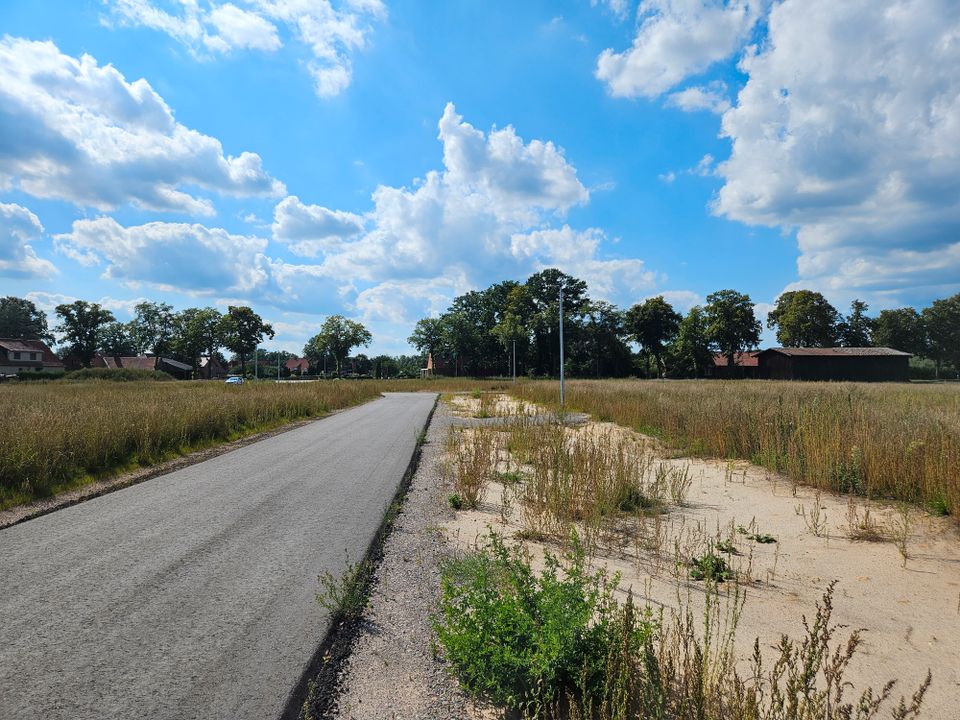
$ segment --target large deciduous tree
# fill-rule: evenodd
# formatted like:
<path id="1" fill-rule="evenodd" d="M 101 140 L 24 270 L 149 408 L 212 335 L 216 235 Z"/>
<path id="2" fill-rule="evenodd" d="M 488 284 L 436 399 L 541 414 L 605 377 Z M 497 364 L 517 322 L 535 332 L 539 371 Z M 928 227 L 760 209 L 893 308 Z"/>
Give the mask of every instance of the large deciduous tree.
<path id="1" fill-rule="evenodd" d="M 774 308 L 767 316 L 767 328 L 776 330 L 777 341 L 784 347 L 831 347 L 836 345 L 840 315 L 821 293 L 808 290 L 798 290 L 783 293 L 778 299 Z"/>
<path id="2" fill-rule="evenodd" d="M 134 307 L 135 315 L 131 324 L 132 328 L 132 337 L 138 353 L 142 354 L 151 353 L 158 355 L 169 353 L 176 329 L 175 316 L 172 305 L 167 303 L 146 301 L 139 303 Z"/>
<path id="3" fill-rule="evenodd" d="M 960 293 L 945 299 L 935 300 L 930 307 L 923 309 L 922 316 L 926 331 L 927 341 L 927 355 L 935 362 L 938 378 L 942 367 L 946 363 L 950 363 L 956 371 L 960 372 Z"/>
<path id="4" fill-rule="evenodd" d="M 175 316 L 175 331 L 172 347 L 181 360 L 191 363 L 196 371 L 199 365 L 199 358 L 204 355 L 214 358 L 222 345 L 223 315 L 214 308 L 187 308 Z"/>
<path id="5" fill-rule="evenodd" d="M 228 306 L 228 311 L 222 318 L 219 324 L 219 332 L 224 346 L 239 357 L 241 364 L 241 372 L 245 372 L 245 360 L 247 355 L 253 352 L 265 337 L 273 338 L 275 333 L 271 325 L 267 323 L 248 306 Z"/>
<path id="6" fill-rule="evenodd" d="M 736 354 L 757 347 L 760 337 L 761 326 L 755 315 L 752 302 L 749 296 L 726 288 L 708 295 L 705 311 L 707 324 L 707 332 L 711 343 L 717 351 L 726 357 L 728 367 L 734 367 Z"/>
<path id="7" fill-rule="evenodd" d="M 130 324 L 115 321 L 105 324 L 101 331 L 99 348 L 102 353 L 109 356 L 129 356 L 137 354 L 136 346 L 131 334 L 131 328 Z"/>
<path id="8" fill-rule="evenodd" d="M 703 308 L 695 305 L 680 322 L 677 334 L 675 339 L 668 348 L 672 370 L 679 375 L 687 377 L 702 377 L 712 362 L 713 355 L 710 349 L 710 341 L 707 316 Z"/>
<path id="9" fill-rule="evenodd" d="M 654 357 L 658 377 L 663 377 L 665 370 L 663 359 L 665 345 L 675 337 L 682 318 L 662 296 L 656 296 L 632 307 L 627 311 L 625 327 L 627 331 L 645 352 Z"/>
<path id="10" fill-rule="evenodd" d="M 309 340 L 304 348 L 304 355 L 313 360 L 326 354 L 330 354 L 335 360 L 337 376 L 341 378 L 343 362 L 353 348 L 367 346 L 372 340 L 372 335 L 362 324 L 339 315 L 334 315 L 327 318 L 321 327 L 320 332 Z"/>
<path id="11" fill-rule="evenodd" d="M 0 298 L 0 337 L 5 338 L 20 339 L 41 340 L 52 343 L 53 337 L 48 328 L 46 316 L 33 302 L 27 299 L 11 296 Z"/>
<path id="12" fill-rule="evenodd" d="M 97 303 L 90 303 L 80 300 L 56 306 L 55 311 L 61 321 L 55 329 L 60 336 L 60 342 L 67 346 L 69 353 L 75 354 L 84 366 L 89 366 L 92 358 L 100 345 L 105 327 L 115 321 L 113 314 Z"/>
<path id="13" fill-rule="evenodd" d="M 892 310 L 882 310 L 876 319 L 874 329 L 873 338 L 875 345 L 888 347 L 921 356 L 927 356 L 927 342 L 925 326 L 921 315 L 913 308 L 906 307 Z"/>
<path id="14" fill-rule="evenodd" d="M 407 341 L 420 352 L 432 356 L 436 360 L 438 353 L 442 348 L 445 335 L 443 318 L 423 318 L 417 322 L 412 333 Z"/>
<path id="15" fill-rule="evenodd" d="M 838 327 L 841 344 L 845 347 L 870 347 L 872 343 L 874 320 L 866 314 L 869 307 L 866 302 L 856 299 L 852 301 L 850 313 Z"/>

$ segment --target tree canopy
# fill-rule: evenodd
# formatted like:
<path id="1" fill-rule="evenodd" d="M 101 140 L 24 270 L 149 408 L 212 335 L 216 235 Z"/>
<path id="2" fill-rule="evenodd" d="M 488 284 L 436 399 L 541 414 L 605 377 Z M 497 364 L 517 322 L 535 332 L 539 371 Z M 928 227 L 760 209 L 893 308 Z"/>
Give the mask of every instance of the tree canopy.
<path id="1" fill-rule="evenodd" d="M 54 339 L 48 328 L 46 316 L 31 300 L 10 296 L 0 298 L 0 337 L 15 339 L 37 339 L 49 342 Z"/>
<path id="2" fill-rule="evenodd" d="M 715 292 L 707 296 L 707 304 L 705 310 L 707 335 L 711 344 L 716 350 L 727 358 L 727 365 L 732 368 L 737 353 L 756 348 L 759 345 L 761 326 L 755 315 L 752 301 L 749 296 L 730 289 Z"/>
<path id="3" fill-rule="evenodd" d="M 767 315 L 767 328 L 775 329 L 778 342 L 785 347 L 834 347 L 838 338 L 839 313 L 821 293 L 808 290 L 787 291 L 780 295 L 773 310 Z"/>
<path id="4" fill-rule="evenodd" d="M 321 327 L 320 332 L 308 340 L 304 348 L 304 355 L 313 362 L 327 354 L 334 358 L 337 376 L 341 378 L 343 361 L 354 347 L 367 346 L 372 340 L 372 335 L 362 324 L 339 315 L 334 315 L 327 318 Z"/>

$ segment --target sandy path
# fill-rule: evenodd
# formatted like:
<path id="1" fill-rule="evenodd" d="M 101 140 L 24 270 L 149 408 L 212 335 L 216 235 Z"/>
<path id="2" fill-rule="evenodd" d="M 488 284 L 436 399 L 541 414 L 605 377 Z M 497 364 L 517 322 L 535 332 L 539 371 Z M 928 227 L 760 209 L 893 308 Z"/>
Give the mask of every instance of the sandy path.
<path id="1" fill-rule="evenodd" d="M 687 581 L 685 568 L 676 568 L 674 547 L 702 549 L 708 538 L 732 539 L 741 556 L 731 558 L 747 596 L 736 644 L 744 659 L 758 636 L 764 649 L 775 644 L 781 634 L 802 635 L 801 615 L 811 616 L 828 582 L 836 580 L 834 621 L 865 630 L 861 648 L 847 676 L 859 689 L 897 678 L 896 695 L 912 693 L 930 667 L 934 678 L 921 715 L 930 720 L 956 720 L 960 701 L 960 535 L 954 522 L 913 509 L 908 516 L 907 562 L 894 542 L 872 542 L 849 539 L 849 498 L 794 486 L 790 480 L 753 465 L 687 458 L 672 458 L 662 452 L 661 461 L 686 466 L 694 479 L 684 507 L 672 507 L 661 519 L 661 557 L 630 544 L 598 560 L 623 576 L 622 586 L 654 603 L 675 608 L 678 592 L 690 595 L 694 604 L 702 604 L 702 583 Z M 501 485 L 488 486 L 480 510 L 460 512 L 445 528 L 459 544 L 470 545 L 490 528 L 507 535 L 522 529 L 518 512 L 501 517 Z M 861 519 L 866 509 L 886 534 L 902 533 L 902 510 L 857 499 L 856 507 Z M 590 423 L 574 432 L 624 434 L 651 446 L 652 440 L 610 423 Z M 759 544 L 736 532 L 736 526 L 749 526 L 778 539 L 776 544 Z M 454 407 L 465 414 L 477 410 L 478 401 L 457 396 Z M 811 529 L 811 517 L 819 499 L 821 527 L 816 535 Z M 647 521 L 647 536 L 654 534 L 653 521 Z M 509 402 L 500 401 L 497 410 L 508 410 Z"/>

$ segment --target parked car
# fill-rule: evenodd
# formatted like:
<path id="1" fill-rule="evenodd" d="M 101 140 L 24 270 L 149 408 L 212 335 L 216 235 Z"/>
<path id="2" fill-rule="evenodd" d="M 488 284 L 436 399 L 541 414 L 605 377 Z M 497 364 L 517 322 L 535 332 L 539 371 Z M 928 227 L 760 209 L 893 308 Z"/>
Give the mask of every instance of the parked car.
<path id="1" fill-rule="evenodd" d="M 236 376 L 232 376 L 225 379 L 225 384 L 229 384 L 236 385 L 243 384 L 245 381 L 243 377 Z"/>

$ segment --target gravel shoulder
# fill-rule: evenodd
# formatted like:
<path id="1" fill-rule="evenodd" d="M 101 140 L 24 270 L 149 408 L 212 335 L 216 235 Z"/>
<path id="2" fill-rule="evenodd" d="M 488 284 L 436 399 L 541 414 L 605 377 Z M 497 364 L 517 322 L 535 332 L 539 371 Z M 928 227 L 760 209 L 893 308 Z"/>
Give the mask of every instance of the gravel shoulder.
<path id="1" fill-rule="evenodd" d="M 430 613 L 439 595 L 440 562 L 454 550 L 440 527 L 454 517 L 445 500 L 450 491 L 442 462 L 445 441 L 451 425 L 462 420 L 453 416 L 445 403 L 439 402 L 434 413 L 417 471 L 413 478 L 401 512 L 383 550 L 383 559 L 378 568 L 360 633 L 351 655 L 340 676 L 336 718 L 355 720 L 371 720 L 401 718 L 446 719 L 467 717 L 469 703 L 443 664 L 436 659 Z"/>

